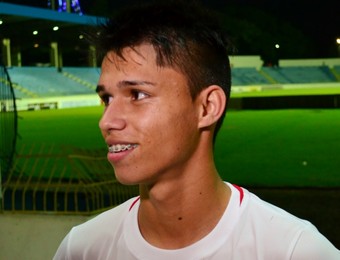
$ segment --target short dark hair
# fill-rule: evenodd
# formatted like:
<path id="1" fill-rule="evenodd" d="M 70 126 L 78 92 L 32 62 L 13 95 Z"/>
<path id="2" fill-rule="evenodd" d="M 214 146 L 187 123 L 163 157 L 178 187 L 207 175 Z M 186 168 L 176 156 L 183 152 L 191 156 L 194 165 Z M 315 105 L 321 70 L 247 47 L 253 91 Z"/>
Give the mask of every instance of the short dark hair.
<path id="1" fill-rule="evenodd" d="M 112 51 L 123 58 L 123 49 L 127 47 L 134 47 L 144 43 L 151 44 L 155 49 L 157 56 L 156 62 L 159 67 L 171 67 L 178 70 L 186 76 L 191 95 L 193 99 L 205 88 L 211 85 L 218 85 L 223 89 L 228 101 L 230 96 L 231 82 L 231 72 L 228 54 L 232 49 L 232 45 L 230 39 L 221 27 L 216 15 L 194 2 L 174 1 L 168 1 L 163 3 L 150 3 L 127 8 L 113 17 L 107 20 L 101 27 L 101 31 L 98 33 L 96 45 L 100 55 L 101 59 L 109 52 Z M 216 124 L 215 136 L 220 128 L 226 113 L 226 108 L 223 115 Z"/>

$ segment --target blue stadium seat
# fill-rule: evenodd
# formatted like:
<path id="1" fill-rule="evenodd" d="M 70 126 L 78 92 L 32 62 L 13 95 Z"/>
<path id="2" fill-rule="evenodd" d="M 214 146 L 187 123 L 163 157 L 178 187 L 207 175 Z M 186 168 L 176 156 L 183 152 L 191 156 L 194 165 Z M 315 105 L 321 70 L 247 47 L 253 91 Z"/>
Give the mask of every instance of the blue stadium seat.
<path id="1" fill-rule="evenodd" d="M 270 82 L 254 68 L 232 68 L 231 72 L 232 74 L 232 86 L 248 85 L 265 84 L 269 84 Z"/>
<path id="2" fill-rule="evenodd" d="M 84 67 L 64 67 L 59 73 L 55 67 L 11 67 L 8 71 L 14 86 L 15 93 L 17 98 L 41 97 L 73 95 L 82 94 L 93 94 L 100 74 L 100 68 Z M 255 68 L 248 67 L 246 68 L 232 68 L 232 86 L 238 86 L 261 85 L 268 85 L 277 83 L 282 84 L 307 83 L 334 82 L 338 81 L 336 75 L 340 75 L 340 66 L 335 66 L 331 69 L 327 66 L 306 66 L 302 67 L 262 67 L 260 71 Z"/>
<path id="3" fill-rule="evenodd" d="M 32 97 L 33 93 L 34 95 L 43 97 L 64 95 L 87 94 L 93 94 L 93 88 L 92 90 L 84 85 L 84 82 L 78 81 L 68 77 L 62 72 L 58 72 L 56 68 L 52 67 L 13 67 L 9 69 L 9 73 L 12 81 L 16 86 L 18 86 L 15 90 L 18 97 Z M 95 85 L 99 75 L 98 71 L 94 74 L 95 73 L 89 74 L 90 68 L 79 69 L 79 77 L 90 81 L 92 81 L 88 83 Z M 19 91 L 20 89 L 23 89 L 28 92 Z M 94 79 L 95 77 L 90 75 L 96 75 L 96 80 Z M 93 71 L 96 69 L 92 69 Z"/>
<path id="4" fill-rule="evenodd" d="M 335 77 L 330 70 L 328 66 L 301 66 L 297 67 L 263 67 L 262 70 L 273 78 L 279 83 L 314 83 L 331 82 L 335 82 L 337 81 Z"/>

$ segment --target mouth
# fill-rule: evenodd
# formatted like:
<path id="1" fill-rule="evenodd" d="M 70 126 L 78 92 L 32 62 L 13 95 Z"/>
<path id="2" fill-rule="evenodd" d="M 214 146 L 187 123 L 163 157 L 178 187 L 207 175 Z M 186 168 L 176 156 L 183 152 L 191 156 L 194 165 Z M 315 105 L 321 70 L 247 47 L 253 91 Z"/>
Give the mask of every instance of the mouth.
<path id="1" fill-rule="evenodd" d="M 129 150 L 131 150 L 137 147 L 137 144 L 114 144 L 116 145 L 112 145 L 108 146 L 108 149 L 109 153 L 118 153 L 123 152 Z"/>

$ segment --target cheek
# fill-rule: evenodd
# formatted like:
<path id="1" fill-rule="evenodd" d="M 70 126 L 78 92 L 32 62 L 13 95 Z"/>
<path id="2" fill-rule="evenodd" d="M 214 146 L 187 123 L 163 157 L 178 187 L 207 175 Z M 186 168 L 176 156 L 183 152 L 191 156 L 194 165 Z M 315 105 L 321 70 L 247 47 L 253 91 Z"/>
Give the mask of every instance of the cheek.
<path id="1" fill-rule="evenodd" d="M 158 118 L 159 125 L 158 129 L 159 135 L 163 142 L 169 143 L 170 141 L 174 145 L 173 149 L 179 150 L 183 148 L 181 147 L 191 140 L 191 137 L 195 137 L 196 125 L 197 121 L 193 114 L 190 114 L 190 111 L 192 111 L 192 107 L 187 109 L 175 109 L 165 115 L 160 115 Z"/>
<path id="2" fill-rule="evenodd" d="M 149 106 L 134 112 L 134 116 L 130 122 L 131 125 L 138 128 L 134 130 L 143 135 L 144 142 L 149 143 L 153 143 L 156 145 L 163 145 L 172 146 L 172 150 L 174 149 L 173 145 L 177 145 L 177 150 L 181 149 L 181 143 L 187 141 L 185 140 L 197 130 L 197 124 L 198 120 L 191 100 L 181 100 L 181 102 L 169 102 L 174 99 L 169 98 L 168 102 L 156 102 Z"/>

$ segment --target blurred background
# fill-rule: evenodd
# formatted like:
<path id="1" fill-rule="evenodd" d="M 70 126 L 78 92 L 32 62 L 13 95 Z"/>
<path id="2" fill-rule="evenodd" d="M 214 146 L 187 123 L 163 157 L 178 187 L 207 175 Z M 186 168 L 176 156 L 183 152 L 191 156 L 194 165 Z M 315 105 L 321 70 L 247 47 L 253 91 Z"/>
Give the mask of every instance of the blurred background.
<path id="1" fill-rule="evenodd" d="M 340 57 L 340 33 L 339 2 L 328 0 L 323 1 L 291 0 L 214 0 L 208 1 L 202 0 L 205 5 L 220 12 L 227 29 L 233 37 L 238 50 L 238 55 L 260 55 L 265 64 L 276 64 L 279 59 L 315 58 Z M 24 57 L 22 65 L 27 65 L 39 63 L 45 63 L 49 62 L 48 49 L 44 44 L 52 40 L 60 39 L 59 46 L 65 54 L 63 62 L 65 66 L 70 65 L 84 66 L 84 61 L 80 59 L 82 52 L 87 51 L 81 40 L 70 37 L 78 32 L 79 28 L 71 28 L 67 31 L 58 31 L 51 34 L 49 30 L 44 30 L 36 19 L 29 20 L 11 16 L 10 18 L 2 15 L 1 37 L 11 39 L 13 47 L 19 43 Z M 30 1 L 18 0 L 0 1 L 2 2 L 53 10 L 77 13 L 81 15 L 107 17 L 114 13 L 117 9 L 133 3 L 146 1 L 118 0 L 114 1 L 104 0 L 93 1 L 89 0 L 70 1 L 69 7 L 64 3 L 68 1 L 56 0 L 34 0 Z M 34 47 L 31 43 L 39 41 L 39 47 Z M 40 28 L 39 34 L 35 35 L 31 33 Z"/>
<path id="2" fill-rule="evenodd" d="M 138 193 L 138 187 L 121 186 L 115 179 L 113 169 L 106 159 L 107 149 L 100 135 L 98 124 L 103 108 L 95 92 L 96 85 L 100 72 L 100 62 L 97 58 L 97 50 L 86 39 L 86 33 L 96 31 L 96 25 L 116 12 L 122 7 L 146 1 L 119 0 L 115 1 L 103 0 L 15 0 L 0 2 L 0 109 L 0 259 L 51 259 L 61 240 L 72 227 L 111 207 L 115 206 Z M 312 222 L 339 249 L 340 193 L 340 31 L 339 1 L 275 0 L 200 0 L 203 4 L 217 12 L 225 28 L 230 34 L 237 49 L 235 54 L 231 56 L 232 76 L 232 91 L 228 115 L 216 142 L 216 164 L 223 179 L 247 188 L 266 200 Z"/>

